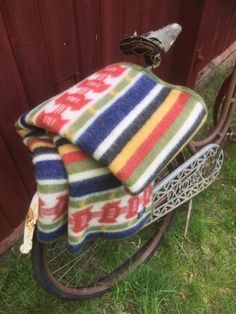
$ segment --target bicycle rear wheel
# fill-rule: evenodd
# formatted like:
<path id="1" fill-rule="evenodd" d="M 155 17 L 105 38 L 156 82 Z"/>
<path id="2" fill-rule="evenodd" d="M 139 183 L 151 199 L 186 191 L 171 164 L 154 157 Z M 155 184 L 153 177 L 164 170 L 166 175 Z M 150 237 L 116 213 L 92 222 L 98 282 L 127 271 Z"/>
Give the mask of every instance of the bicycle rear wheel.
<path id="1" fill-rule="evenodd" d="M 44 244 L 38 241 L 35 232 L 34 236 L 32 254 L 32 261 L 34 273 L 42 287 L 49 293 L 59 298 L 70 300 L 94 298 L 100 296 L 110 290 L 115 285 L 126 278 L 130 272 L 149 259 L 160 245 L 176 214 L 176 209 L 159 220 L 155 223 L 144 228 L 134 235 L 121 240 L 95 239 L 87 242 L 78 254 L 74 256 L 69 253 L 67 249 L 67 241 L 61 238 L 52 243 Z M 171 164 L 163 177 L 179 165 L 179 163 L 176 158 Z"/>

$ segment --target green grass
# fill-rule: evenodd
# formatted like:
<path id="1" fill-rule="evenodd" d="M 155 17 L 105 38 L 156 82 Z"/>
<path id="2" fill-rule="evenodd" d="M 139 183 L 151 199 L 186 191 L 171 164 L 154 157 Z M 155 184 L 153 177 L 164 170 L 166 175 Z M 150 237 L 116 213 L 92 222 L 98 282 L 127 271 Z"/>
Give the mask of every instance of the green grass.
<path id="1" fill-rule="evenodd" d="M 213 185 L 194 199 L 192 216 L 190 222 L 189 230 L 186 240 L 183 236 L 186 209 L 180 211 L 173 226 L 164 243 L 150 261 L 132 273 L 126 281 L 118 285 L 113 292 L 109 293 L 98 299 L 84 302 L 66 302 L 55 299 L 44 292 L 33 278 L 30 256 L 19 255 L 17 244 L 0 259 L 0 313 L 79 313 L 131 314 L 182 313 L 227 313 L 231 314 L 236 312 L 236 235 L 235 231 L 236 215 L 236 144 L 228 141 L 225 148 L 225 162 L 220 175 Z M 211 81 L 211 85 L 202 86 L 200 90 L 209 103 L 215 96 L 216 86 L 226 72 L 222 72 Z"/>

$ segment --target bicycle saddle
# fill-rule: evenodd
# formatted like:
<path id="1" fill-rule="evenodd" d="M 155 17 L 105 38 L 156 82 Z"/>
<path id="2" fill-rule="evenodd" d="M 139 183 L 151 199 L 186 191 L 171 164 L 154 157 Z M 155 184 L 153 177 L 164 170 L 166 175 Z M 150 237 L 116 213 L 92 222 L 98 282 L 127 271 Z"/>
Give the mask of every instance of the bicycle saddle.
<path id="1" fill-rule="evenodd" d="M 177 38 L 182 29 L 180 25 L 176 23 L 173 23 L 162 28 L 156 31 L 151 31 L 142 35 L 137 35 L 136 31 L 133 36 L 127 36 L 123 39 L 122 39 L 120 43 L 120 47 L 125 54 L 134 54 L 144 56 L 148 64 L 156 65 L 160 58 L 160 54 L 168 51 L 173 44 Z"/>

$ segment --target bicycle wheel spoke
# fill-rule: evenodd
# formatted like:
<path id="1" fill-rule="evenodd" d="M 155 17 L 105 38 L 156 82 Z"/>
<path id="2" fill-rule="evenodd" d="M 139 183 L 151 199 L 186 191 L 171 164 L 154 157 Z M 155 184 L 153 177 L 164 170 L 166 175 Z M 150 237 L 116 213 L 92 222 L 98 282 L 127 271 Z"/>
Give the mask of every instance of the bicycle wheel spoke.
<path id="1" fill-rule="evenodd" d="M 97 245 L 96 249 L 92 252 L 94 253 L 90 255 L 88 259 L 88 263 L 84 264 L 82 267 L 80 271 L 80 275 L 82 272 L 83 275 L 83 273 L 88 265 L 88 264 L 93 258 L 97 253 L 99 249 L 99 245 Z M 77 281 L 75 287 L 77 288 L 80 281 L 81 281 L 81 274 L 80 276 Z"/>
<path id="2" fill-rule="evenodd" d="M 59 278 L 58 277 L 59 282 L 67 273 L 69 273 L 72 268 L 77 264 L 78 264 L 78 263 L 81 259 L 81 257 L 77 257 L 75 262 L 72 266 L 67 269 L 67 271 L 65 271 L 63 275 Z"/>
<path id="3" fill-rule="evenodd" d="M 77 257 L 71 260 L 67 263 L 60 267 L 54 271 L 53 270 L 53 274 L 55 274 L 59 271 L 61 270 L 75 261 L 76 261 L 82 257 L 78 256 L 80 257 L 77 256 Z"/>
<path id="4" fill-rule="evenodd" d="M 48 261 L 48 264 L 55 260 L 64 253 L 66 252 L 67 248 L 66 246 L 59 254 L 55 255 L 52 259 Z"/>

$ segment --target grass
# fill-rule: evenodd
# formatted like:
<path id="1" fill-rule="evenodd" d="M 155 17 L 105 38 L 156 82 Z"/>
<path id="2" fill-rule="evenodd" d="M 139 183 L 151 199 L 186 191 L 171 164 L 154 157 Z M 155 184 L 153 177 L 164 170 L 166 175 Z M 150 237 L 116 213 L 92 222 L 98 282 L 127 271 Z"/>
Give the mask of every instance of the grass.
<path id="1" fill-rule="evenodd" d="M 225 162 L 220 175 L 213 185 L 194 199 L 192 216 L 187 237 L 183 238 L 186 210 L 180 211 L 173 226 L 164 243 L 158 251 L 147 264 L 143 265 L 129 276 L 128 280 L 117 286 L 114 291 L 105 295 L 101 298 L 84 302 L 66 302 L 55 299 L 44 292 L 34 280 L 32 273 L 30 256 L 19 255 L 17 244 L 0 259 L 0 313 L 52 313 L 69 313 L 84 314 L 89 313 L 102 314 L 129 314 L 138 313 L 142 314 L 173 313 L 219 313 L 230 314 L 235 313 L 236 305 L 236 236 L 235 232 L 236 214 L 236 144 L 228 141 L 225 148 Z M 198 90 L 208 102 L 212 100 L 225 72 L 220 71 L 210 83 Z"/>

